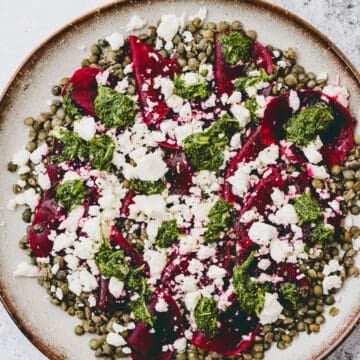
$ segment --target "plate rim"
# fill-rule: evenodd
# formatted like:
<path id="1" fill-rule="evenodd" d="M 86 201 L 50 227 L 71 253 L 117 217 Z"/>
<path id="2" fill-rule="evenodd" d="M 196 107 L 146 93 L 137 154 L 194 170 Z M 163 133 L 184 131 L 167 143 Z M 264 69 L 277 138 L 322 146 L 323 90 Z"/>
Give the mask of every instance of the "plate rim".
<path id="1" fill-rule="evenodd" d="M 35 63 L 40 59 L 42 55 L 51 44 L 56 42 L 67 33 L 71 31 L 73 27 L 81 24 L 97 16 L 128 6 L 134 6 L 147 3 L 147 0 L 116 0 L 109 3 L 93 9 L 67 23 L 54 32 L 32 50 L 19 65 L 10 78 L 0 95 L 0 114 L 4 111 L 11 96 L 12 87 L 19 81 L 24 73 Z M 278 5 L 269 2 L 265 0 L 214 0 L 214 2 L 241 3 L 245 3 L 255 7 L 263 9 L 270 13 L 274 13 L 278 16 L 285 18 L 289 22 L 295 24 L 297 28 L 304 29 L 310 33 L 320 44 L 333 54 L 338 61 L 343 65 L 345 70 L 355 82 L 360 92 L 360 73 L 343 52 L 325 35 L 315 27 L 301 17 L 290 11 Z M 29 341 L 44 355 L 52 360 L 63 360 L 67 357 L 57 352 L 49 346 L 45 342 L 39 335 L 32 332 L 31 326 L 22 321 L 21 316 L 12 304 L 11 299 L 6 292 L 2 277 L 0 275 L 0 300 L 12 320 Z M 312 358 L 314 360 L 321 360 L 335 351 L 345 340 L 355 328 L 360 319 L 360 304 L 359 307 L 352 316 L 350 321 L 346 325 L 341 334 L 335 338 L 323 349 L 317 352 Z M 152 0 L 151 3 L 158 2 L 163 2 L 167 0 Z"/>

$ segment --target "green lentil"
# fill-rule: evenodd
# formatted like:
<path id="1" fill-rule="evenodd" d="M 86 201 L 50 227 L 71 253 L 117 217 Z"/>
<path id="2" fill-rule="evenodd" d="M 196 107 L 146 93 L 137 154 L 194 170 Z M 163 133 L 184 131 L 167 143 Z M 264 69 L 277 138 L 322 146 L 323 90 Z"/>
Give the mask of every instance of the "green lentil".
<path id="1" fill-rule="evenodd" d="M 325 304 L 328 305 L 333 305 L 335 302 L 335 300 L 333 296 L 331 295 L 327 295 L 324 300 Z"/>
<path id="2" fill-rule="evenodd" d="M 84 329 L 81 325 L 77 325 L 74 330 L 74 333 L 79 336 L 83 335 L 85 333 Z"/>

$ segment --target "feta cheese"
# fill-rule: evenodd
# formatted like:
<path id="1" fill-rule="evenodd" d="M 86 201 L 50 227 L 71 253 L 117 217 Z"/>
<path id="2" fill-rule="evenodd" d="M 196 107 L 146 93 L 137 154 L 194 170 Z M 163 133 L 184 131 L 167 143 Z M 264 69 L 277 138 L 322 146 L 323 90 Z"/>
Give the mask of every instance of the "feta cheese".
<path id="1" fill-rule="evenodd" d="M 163 160 L 161 155 L 161 151 L 156 151 L 146 155 L 137 162 L 137 166 L 133 167 L 130 165 L 126 165 L 124 168 L 124 174 L 127 179 L 137 178 L 144 181 L 154 181 L 158 180 L 165 175 L 168 169 L 165 162 Z"/>
<path id="2" fill-rule="evenodd" d="M 144 259 L 148 264 L 150 269 L 150 273 L 153 278 L 158 279 L 166 265 L 167 261 L 166 251 L 162 251 L 150 250 L 145 250 L 144 255 Z"/>
<path id="3" fill-rule="evenodd" d="M 41 145 L 35 150 L 30 154 L 30 160 L 35 164 L 37 164 L 41 162 L 43 156 L 47 155 L 48 151 L 48 145 L 45 143 L 44 143 Z"/>
<path id="4" fill-rule="evenodd" d="M 327 85 L 323 88 L 322 92 L 337 101 L 346 108 L 348 107 L 349 103 L 349 93 L 346 87 L 337 85 Z"/>
<path id="5" fill-rule="evenodd" d="M 129 206 L 129 213 L 130 211 L 129 217 L 134 219 L 138 219 L 138 214 L 141 213 L 145 214 L 148 218 L 161 220 L 165 220 L 166 216 L 166 204 L 163 197 L 158 194 L 153 195 L 136 195 L 133 199 L 134 203 Z"/>
<path id="6" fill-rule="evenodd" d="M 112 50 L 116 51 L 124 45 L 124 39 L 123 35 L 117 32 L 114 33 L 106 37 L 105 38 L 105 39 L 109 44 Z"/>
<path id="7" fill-rule="evenodd" d="M 47 173 L 40 173 L 38 176 L 38 184 L 41 188 L 42 190 L 46 190 L 50 189 L 51 185 L 50 179 Z"/>
<path id="8" fill-rule="evenodd" d="M 88 300 L 90 308 L 91 308 L 95 307 L 97 303 L 96 299 L 94 295 L 90 295 L 88 298 Z"/>
<path id="9" fill-rule="evenodd" d="M 228 182 L 232 185 L 232 190 L 234 194 L 239 196 L 242 197 L 246 192 L 248 188 L 250 180 L 250 173 L 253 169 L 252 165 L 248 164 L 240 164 L 238 168 L 235 172 L 234 175 L 228 178 Z"/>
<path id="10" fill-rule="evenodd" d="M 146 25 L 147 21 L 146 19 L 142 19 L 140 16 L 136 15 L 134 15 L 130 20 L 126 27 L 126 31 L 130 32 L 134 30 L 138 30 L 143 28 Z"/>
<path id="11" fill-rule="evenodd" d="M 325 265 L 323 270 L 323 274 L 326 276 L 327 276 L 335 272 L 341 271 L 343 270 L 343 266 L 340 265 L 338 261 L 339 260 L 331 259 L 328 264 Z"/>
<path id="12" fill-rule="evenodd" d="M 285 204 L 274 214 L 269 215 L 269 220 L 278 225 L 283 225 L 296 224 L 298 221 L 298 217 L 294 207 L 292 204 Z"/>
<path id="13" fill-rule="evenodd" d="M 278 295 L 276 294 L 272 294 L 267 292 L 266 294 L 265 292 L 265 299 L 264 306 L 262 310 L 259 315 L 259 319 L 261 323 L 263 325 L 272 323 L 276 321 L 280 316 L 282 312 L 283 308 L 279 302 L 278 301 Z"/>
<path id="14" fill-rule="evenodd" d="M 175 350 L 179 353 L 181 353 L 185 351 L 186 350 L 187 342 L 187 341 L 185 337 L 181 337 L 176 340 L 175 341 L 173 345 Z"/>
<path id="15" fill-rule="evenodd" d="M 311 177 L 324 180 L 324 179 L 329 178 L 330 175 L 329 174 L 324 166 L 320 166 L 308 164 L 307 169 L 308 167 L 308 172 Z"/>
<path id="16" fill-rule="evenodd" d="M 270 242 L 277 239 L 278 235 L 278 231 L 277 230 L 274 226 L 261 222 L 257 221 L 252 224 L 249 230 L 248 234 L 251 240 L 260 245 L 265 245 L 265 246 L 269 245 Z"/>
<path id="17" fill-rule="evenodd" d="M 318 135 L 314 142 L 309 143 L 306 147 L 302 147 L 302 150 L 307 158 L 311 163 L 316 164 L 322 161 L 323 158 L 321 153 L 318 151 L 323 145 L 323 144 L 319 136 Z"/>
<path id="18" fill-rule="evenodd" d="M 74 233 L 77 229 L 79 225 L 79 223 L 84 214 L 85 210 L 83 206 L 79 206 L 70 212 L 65 220 L 59 225 L 59 229 L 61 230 L 65 229 L 67 232 Z"/>
<path id="19" fill-rule="evenodd" d="M 224 278 L 227 272 L 225 269 L 216 265 L 211 265 L 208 270 L 207 275 L 210 279 L 220 279 Z"/>
<path id="20" fill-rule="evenodd" d="M 274 188 L 272 193 L 271 196 L 272 201 L 275 206 L 279 207 L 287 202 L 285 196 L 284 192 L 277 188 Z"/>
<path id="21" fill-rule="evenodd" d="M 261 259 L 258 263 L 258 265 L 257 265 L 259 269 L 264 271 L 269 268 L 270 264 L 271 266 L 271 261 L 269 259 L 263 258 L 265 259 Z"/>
<path id="22" fill-rule="evenodd" d="M 296 91 L 292 90 L 290 90 L 288 102 L 289 102 L 289 105 L 293 112 L 294 113 L 299 110 L 300 106 L 300 100 L 298 96 Z"/>
<path id="23" fill-rule="evenodd" d="M 353 239 L 353 242 L 352 240 L 354 250 L 359 251 L 360 249 L 360 236 L 356 237 L 358 238 Z"/>
<path id="24" fill-rule="evenodd" d="M 168 310 L 168 303 L 161 297 L 160 297 L 157 302 L 155 306 L 155 310 L 158 312 L 167 312 Z"/>
<path id="25" fill-rule="evenodd" d="M 188 270 L 191 274 L 195 274 L 200 273 L 204 270 L 204 266 L 203 266 L 202 262 L 196 259 L 192 259 L 189 264 L 188 266 Z"/>
<path id="26" fill-rule="evenodd" d="M 278 159 L 279 155 L 279 146 L 274 144 L 273 144 L 260 151 L 256 161 L 259 167 L 265 167 L 269 165 L 276 164 L 276 160 Z"/>
<path id="27" fill-rule="evenodd" d="M 176 15 L 172 14 L 166 14 L 162 15 L 160 23 L 157 29 L 157 32 L 158 36 L 162 38 L 165 42 L 169 42 L 173 39 L 177 32 L 178 32 L 179 28 L 183 26 L 183 21 L 184 21 L 183 17 L 178 18 Z"/>
<path id="28" fill-rule="evenodd" d="M 118 279 L 114 277 L 111 277 L 109 283 L 109 291 L 115 298 L 119 298 L 121 295 L 123 291 L 124 287 L 124 282 L 123 282 Z"/>
<path id="29" fill-rule="evenodd" d="M 198 259 L 203 260 L 207 259 L 213 256 L 215 256 L 216 252 L 216 249 L 213 247 L 202 245 L 201 245 L 197 253 L 197 255 Z"/>
<path id="30" fill-rule="evenodd" d="M 245 127 L 249 122 L 251 118 L 250 112 L 249 111 L 245 106 L 244 104 L 232 104 L 230 107 L 230 111 L 235 118 L 239 123 L 240 127 Z"/>
<path id="31" fill-rule="evenodd" d="M 193 39 L 192 33 L 189 31 L 184 31 L 182 35 L 183 35 L 183 39 L 185 43 L 188 43 L 192 41 Z"/>
<path id="32" fill-rule="evenodd" d="M 93 117 L 84 117 L 74 122 L 74 132 L 75 132 L 83 139 L 87 141 L 88 141 L 93 138 L 96 132 L 96 125 L 95 121 Z"/>
<path id="33" fill-rule="evenodd" d="M 39 270 L 37 266 L 30 264 L 26 262 L 22 262 L 17 265 L 17 268 L 13 274 L 16 277 L 37 277 L 39 272 Z"/>
<path id="34" fill-rule="evenodd" d="M 271 242 L 270 247 L 270 254 L 273 260 L 277 262 L 277 263 L 284 262 L 287 256 L 291 254 L 291 250 L 292 250 L 289 244 L 286 240 L 282 240 L 276 239 Z"/>
<path id="35" fill-rule="evenodd" d="M 187 310 L 191 313 L 194 311 L 197 304 L 201 297 L 202 296 L 200 291 L 195 291 L 193 292 L 189 292 L 185 295 L 184 302 Z"/>
<path id="36" fill-rule="evenodd" d="M 245 212 L 244 212 L 240 219 L 240 222 L 244 223 L 248 223 L 253 221 L 257 219 L 258 217 L 258 213 L 254 210 L 249 210 Z"/>
<path id="37" fill-rule="evenodd" d="M 113 332 L 109 332 L 106 338 L 106 342 L 110 345 L 117 347 L 123 346 L 127 344 L 124 338 L 119 334 Z"/>
<path id="38" fill-rule="evenodd" d="M 328 275 L 330 276 L 325 276 L 325 278 L 323 280 L 323 291 L 325 295 L 327 295 L 329 294 L 329 290 L 331 290 L 335 288 L 340 288 L 342 284 L 342 280 L 340 276 L 336 275 Z"/>

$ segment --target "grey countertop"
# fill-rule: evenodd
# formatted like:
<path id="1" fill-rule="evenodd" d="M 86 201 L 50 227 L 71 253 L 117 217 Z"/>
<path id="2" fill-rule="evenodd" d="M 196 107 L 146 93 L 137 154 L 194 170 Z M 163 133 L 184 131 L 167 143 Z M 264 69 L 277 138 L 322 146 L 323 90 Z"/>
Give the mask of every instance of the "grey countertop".
<path id="1" fill-rule="evenodd" d="M 105 0 L 63 0 L 59 1 L 37 0 L 28 1 L 22 0 L 0 0 L 0 34 L 8 34 L 2 37 L 2 49 L 6 51 L 7 57 L 3 50 L 1 59 L 2 70 L 0 74 L 0 92 L 4 87 L 7 81 L 28 52 L 54 31 L 72 19 L 93 8 L 109 2 Z M 272 0 L 271 2 L 281 6 L 297 14 L 312 24 L 332 40 L 339 47 L 358 69 L 360 69 L 360 0 Z M 2 305 L 0 305 L 0 359 L 13 360 L 17 359 L 26 360 L 45 360 L 44 356 L 26 339 L 7 314 Z M 339 348 L 330 356 L 327 360 L 360 360 L 360 328 L 357 328 Z"/>

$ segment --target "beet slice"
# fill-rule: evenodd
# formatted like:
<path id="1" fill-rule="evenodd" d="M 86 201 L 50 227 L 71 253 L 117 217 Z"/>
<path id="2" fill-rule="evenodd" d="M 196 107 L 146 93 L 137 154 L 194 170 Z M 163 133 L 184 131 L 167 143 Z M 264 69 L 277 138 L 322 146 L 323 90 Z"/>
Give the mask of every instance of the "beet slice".
<path id="1" fill-rule="evenodd" d="M 177 62 L 176 58 L 164 59 L 154 48 L 143 42 L 136 36 L 130 36 L 129 39 L 133 62 L 133 68 L 139 94 L 139 98 L 143 108 L 144 122 L 148 125 L 153 125 L 158 123 L 162 120 L 169 114 L 170 110 L 165 101 L 161 100 L 161 94 L 160 89 L 154 89 L 154 79 L 158 76 L 172 78 L 175 74 L 180 72 L 180 67 Z"/>
<path id="2" fill-rule="evenodd" d="M 60 182 L 63 176 L 65 171 L 59 166 L 55 164 L 50 164 L 46 166 L 46 171 L 49 177 L 51 186 L 52 188 L 58 185 Z"/>
<path id="3" fill-rule="evenodd" d="M 163 148 L 168 150 L 177 151 L 181 151 L 182 149 L 182 147 L 181 146 L 176 144 L 176 143 L 171 144 L 171 143 L 165 141 L 163 142 L 158 142 L 158 145 Z"/>
<path id="4" fill-rule="evenodd" d="M 171 184 L 170 191 L 171 194 L 184 195 L 188 195 L 190 188 L 192 185 L 192 171 L 190 166 L 183 151 L 178 151 L 174 152 L 170 150 L 164 159 L 169 169 L 165 176 L 166 178 Z"/>
<path id="5" fill-rule="evenodd" d="M 53 246 L 53 242 L 48 239 L 48 235 L 49 236 L 52 229 L 57 227 L 57 220 L 60 215 L 60 210 L 57 204 L 54 199 L 52 190 L 48 190 L 43 197 L 36 208 L 34 218 L 28 234 L 28 240 L 31 248 L 35 255 L 39 257 L 47 257 L 50 253 Z"/>
<path id="6" fill-rule="evenodd" d="M 129 206 L 134 203 L 133 199 L 135 195 L 135 191 L 133 190 L 129 190 L 124 200 L 123 201 L 122 206 L 120 210 L 120 214 L 126 217 L 130 216 L 129 215 Z"/>
<path id="7" fill-rule="evenodd" d="M 272 52 L 269 50 L 260 43 L 256 41 L 254 45 L 252 57 L 255 64 L 256 64 L 257 68 L 263 68 L 268 74 L 272 74 L 273 72 Z"/>
<path id="8" fill-rule="evenodd" d="M 354 138 L 353 134 L 354 130 L 355 120 L 348 110 L 335 100 L 318 91 L 309 90 L 298 91 L 301 107 L 306 107 L 323 100 L 328 103 L 334 113 L 335 119 L 332 125 L 320 135 L 320 137 L 324 145 L 320 150 L 323 156 L 323 160 L 328 166 L 332 166 L 341 163 L 345 158 L 347 154 L 354 146 Z M 271 100 L 266 108 L 262 122 L 261 131 L 261 138 L 263 143 L 267 146 L 276 143 L 285 138 L 285 133 L 284 126 L 292 114 L 292 110 L 289 105 L 289 93 L 286 93 Z"/>
<path id="9" fill-rule="evenodd" d="M 111 232 L 109 240 L 114 244 L 120 246 L 120 247 L 125 253 L 125 254 L 131 258 L 131 265 L 135 267 L 139 267 L 145 264 L 145 262 L 141 256 L 140 255 L 129 242 L 125 239 L 116 226 L 112 226 Z"/>
<path id="10" fill-rule="evenodd" d="M 250 347 L 254 343 L 258 323 L 256 318 L 250 316 L 244 312 L 239 311 L 239 304 L 235 303 L 220 316 L 220 321 L 221 325 L 219 334 L 212 338 L 208 337 L 206 334 L 199 332 L 194 333 L 192 340 L 192 343 L 198 347 L 207 351 L 212 351 L 227 356 L 235 356 L 240 354 Z M 250 339 L 245 340 L 242 338 L 247 335 Z"/>
<path id="11" fill-rule="evenodd" d="M 97 95 L 98 85 L 96 78 L 96 76 L 104 71 L 104 69 L 97 67 L 87 67 L 76 70 L 69 82 L 64 88 L 62 92 L 62 96 L 66 96 L 65 95 L 68 89 L 72 88 L 71 93 L 71 98 L 74 103 L 86 114 L 91 116 L 95 116 L 95 109 L 94 102 Z"/>
<path id="12" fill-rule="evenodd" d="M 219 34 L 215 38 L 215 64 L 214 75 L 217 92 L 221 97 L 224 93 L 231 95 L 234 90 L 233 82 L 237 78 L 245 75 L 244 72 L 247 64 L 237 64 L 233 65 L 227 64 L 223 57 L 222 50 L 222 46 L 218 38 Z M 270 51 L 256 41 L 254 44 L 252 54 L 252 60 L 256 65 L 257 68 L 262 68 L 269 74 L 273 73 L 272 55 Z"/>
<path id="13" fill-rule="evenodd" d="M 171 344 L 183 334 L 183 324 L 181 312 L 176 302 L 166 290 L 162 288 L 158 288 L 153 296 L 149 307 L 149 311 L 156 316 L 154 327 L 154 331 L 150 331 L 151 327 L 147 324 L 143 322 L 138 322 L 134 330 L 128 338 L 128 344 L 133 349 L 132 359 L 145 359 L 160 360 L 171 359 L 174 351 L 170 350 L 166 352 L 162 352 L 162 346 Z M 164 312 L 156 312 L 155 309 L 156 304 L 161 297 L 168 304 L 168 311 Z"/>
<path id="14" fill-rule="evenodd" d="M 238 197 L 232 193 L 232 185 L 228 181 L 229 178 L 234 175 L 240 163 L 245 163 L 254 160 L 257 156 L 259 152 L 265 148 L 261 140 L 260 132 L 262 128 L 258 127 L 251 133 L 246 142 L 239 150 L 237 154 L 231 159 L 225 173 L 224 181 L 224 185 L 222 190 L 222 194 L 223 198 L 229 202 L 233 202 L 237 201 Z"/>
<path id="15" fill-rule="evenodd" d="M 102 311 L 111 311 L 111 309 L 113 309 L 115 303 L 114 298 L 111 294 L 109 290 L 109 280 L 106 279 L 101 276 L 100 279 L 100 288 L 99 299 L 97 303 L 97 307 Z"/>

